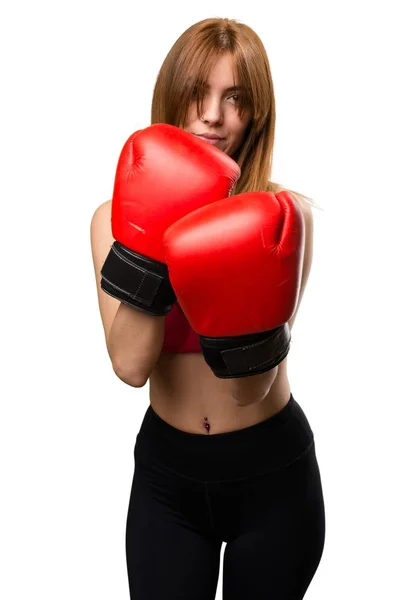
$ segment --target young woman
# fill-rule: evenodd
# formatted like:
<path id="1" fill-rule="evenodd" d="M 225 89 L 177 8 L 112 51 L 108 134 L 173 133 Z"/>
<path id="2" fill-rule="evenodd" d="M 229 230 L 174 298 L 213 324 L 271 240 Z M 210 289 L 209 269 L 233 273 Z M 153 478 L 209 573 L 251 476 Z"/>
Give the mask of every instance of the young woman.
<path id="1" fill-rule="evenodd" d="M 116 376 L 133 387 L 143 387 L 148 380 L 150 401 L 134 447 L 135 469 L 127 518 L 126 547 L 130 593 L 133 600 L 215 600 L 222 542 L 226 542 L 223 569 L 223 599 L 298 600 L 304 595 L 318 567 L 323 551 L 325 535 L 324 502 L 313 432 L 304 412 L 292 395 L 287 370 L 290 335 L 311 268 L 313 237 L 312 201 L 270 181 L 275 121 L 275 99 L 267 54 L 257 34 L 246 25 L 231 19 L 211 18 L 194 24 L 179 37 L 162 64 L 154 89 L 151 127 L 132 135 L 121 152 L 113 198 L 96 209 L 91 222 L 91 239 L 99 305 L 108 350 Z M 232 224 L 224 224 L 228 215 L 239 219 L 237 230 L 246 245 L 250 211 L 259 206 L 255 217 L 268 219 L 273 205 L 281 220 L 272 231 L 291 223 L 291 247 L 279 260 L 280 245 L 264 253 L 264 263 L 271 254 L 278 262 L 275 270 L 292 269 L 272 287 L 275 293 L 264 293 L 263 284 L 276 276 L 259 261 L 242 270 L 242 252 Z M 296 299 L 289 310 L 269 317 L 271 333 L 251 326 L 271 305 L 291 296 Z M 293 295 L 284 285 L 287 280 L 297 282 Z M 255 254 L 244 246 L 246 263 Z M 239 284 L 241 275 L 256 285 Z M 216 226 L 214 247 L 208 243 Z"/>

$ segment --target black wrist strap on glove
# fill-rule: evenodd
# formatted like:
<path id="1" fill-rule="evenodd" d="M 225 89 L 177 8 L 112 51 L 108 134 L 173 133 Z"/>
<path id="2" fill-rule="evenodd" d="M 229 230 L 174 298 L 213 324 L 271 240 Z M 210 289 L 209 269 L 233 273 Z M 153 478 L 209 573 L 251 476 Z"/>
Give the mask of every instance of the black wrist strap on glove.
<path id="1" fill-rule="evenodd" d="M 205 360 L 217 378 L 238 378 L 263 373 L 273 368 L 285 359 L 289 352 L 291 337 L 289 327 L 287 323 L 270 331 L 234 337 L 215 338 L 200 336 L 200 342 Z"/>
<path id="2" fill-rule="evenodd" d="M 168 314 L 177 299 L 169 279 L 167 266 L 163 263 L 134 252 L 115 240 L 101 270 L 101 287 L 106 293 L 135 308 L 156 316 L 162 316 Z"/>

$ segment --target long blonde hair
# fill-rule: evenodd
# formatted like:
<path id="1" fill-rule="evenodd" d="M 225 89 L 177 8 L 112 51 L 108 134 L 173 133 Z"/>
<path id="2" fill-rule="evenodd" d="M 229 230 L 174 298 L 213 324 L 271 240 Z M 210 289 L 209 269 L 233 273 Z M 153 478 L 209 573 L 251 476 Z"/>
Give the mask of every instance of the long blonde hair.
<path id="1" fill-rule="evenodd" d="M 201 84 L 206 82 L 211 69 L 222 52 L 230 52 L 233 58 L 239 80 L 238 84 L 244 90 L 238 109 L 241 117 L 248 108 L 252 111 L 252 118 L 247 128 L 245 139 L 238 151 L 233 157 L 241 169 L 241 176 L 233 190 L 233 195 L 250 191 L 269 191 L 278 192 L 285 188 L 278 184 L 270 181 L 274 143 L 276 110 L 273 84 L 268 57 L 262 42 L 257 34 L 248 26 L 234 19 L 220 18 L 208 18 L 192 25 L 178 38 L 167 55 L 160 69 L 154 88 L 151 112 L 151 123 L 167 123 L 183 128 L 190 103 L 196 98 L 193 94 L 196 89 L 197 108 L 199 117 L 202 100 L 201 93 Z M 312 200 L 292 190 L 288 190 L 301 197 L 313 206 L 318 207 Z"/>

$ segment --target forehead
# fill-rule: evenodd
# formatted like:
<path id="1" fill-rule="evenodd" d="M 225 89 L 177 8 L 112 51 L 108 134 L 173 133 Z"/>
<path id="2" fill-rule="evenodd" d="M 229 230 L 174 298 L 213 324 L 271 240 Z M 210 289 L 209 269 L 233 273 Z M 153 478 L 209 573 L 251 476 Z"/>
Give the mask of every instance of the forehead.
<path id="1" fill-rule="evenodd" d="M 217 87 L 232 88 L 238 85 L 238 75 L 234 58 L 228 53 L 217 58 L 213 64 L 208 74 L 204 83 L 206 87 Z"/>

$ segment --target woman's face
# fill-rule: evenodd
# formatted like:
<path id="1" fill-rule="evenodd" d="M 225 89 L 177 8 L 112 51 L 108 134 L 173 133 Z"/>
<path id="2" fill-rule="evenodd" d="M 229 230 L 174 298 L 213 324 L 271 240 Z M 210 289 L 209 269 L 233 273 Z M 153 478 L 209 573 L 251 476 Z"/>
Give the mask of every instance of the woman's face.
<path id="1" fill-rule="evenodd" d="M 242 120 L 238 114 L 238 102 L 240 101 L 241 91 L 238 85 L 237 75 L 234 73 L 232 56 L 228 53 L 224 53 L 219 59 L 211 71 L 202 96 L 201 118 L 198 118 L 196 98 L 191 102 L 183 129 L 193 134 L 200 136 L 208 142 L 213 144 L 230 156 L 234 155 L 243 142 L 244 136 L 252 115 L 251 111 L 247 110 Z M 202 135 L 215 136 L 220 139 L 205 139 Z"/>

